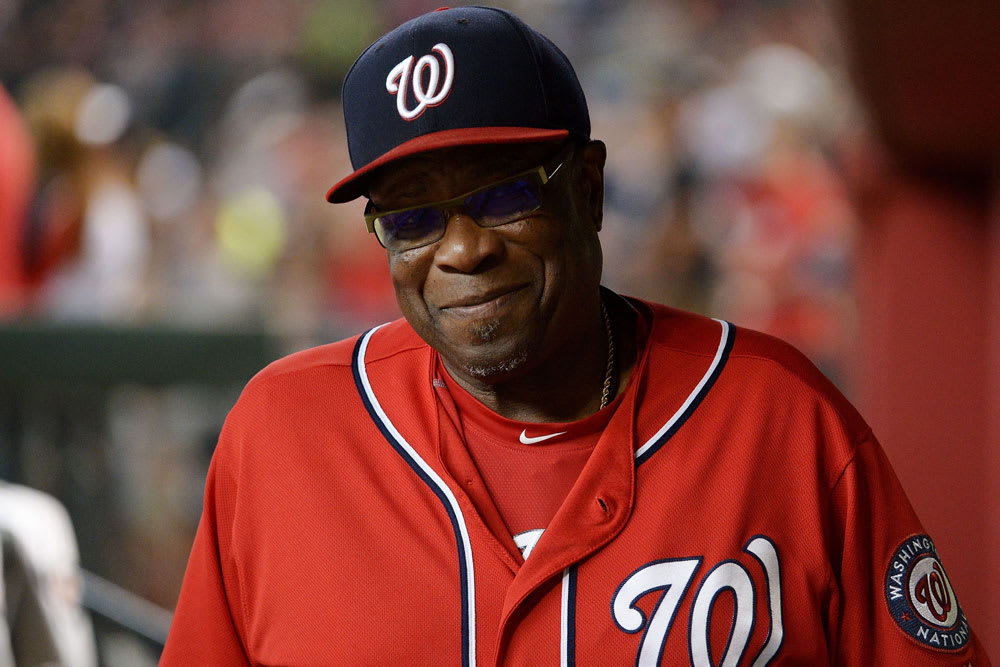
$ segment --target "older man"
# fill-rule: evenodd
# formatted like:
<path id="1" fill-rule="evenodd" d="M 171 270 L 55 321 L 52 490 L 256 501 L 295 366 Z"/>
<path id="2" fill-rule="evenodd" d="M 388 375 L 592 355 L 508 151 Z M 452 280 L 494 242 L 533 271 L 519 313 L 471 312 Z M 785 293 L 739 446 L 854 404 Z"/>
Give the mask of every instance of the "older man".
<path id="1" fill-rule="evenodd" d="M 924 534 L 870 429 L 841 395 L 801 355 L 778 341 L 728 324 L 615 294 L 600 287 L 604 144 L 591 140 L 586 100 L 568 60 L 550 41 L 504 10 L 471 7 L 430 12 L 390 32 L 362 54 L 344 82 L 344 108 L 354 171 L 327 193 L 333 203 L 368 196 L 367 225 L 384 247 L 404 320 L 278 361 L 253 378 L 227 420 L 209 473 L 204 509 L 163 664 L 344 665 L 987 665 L 929 537 Z"/>

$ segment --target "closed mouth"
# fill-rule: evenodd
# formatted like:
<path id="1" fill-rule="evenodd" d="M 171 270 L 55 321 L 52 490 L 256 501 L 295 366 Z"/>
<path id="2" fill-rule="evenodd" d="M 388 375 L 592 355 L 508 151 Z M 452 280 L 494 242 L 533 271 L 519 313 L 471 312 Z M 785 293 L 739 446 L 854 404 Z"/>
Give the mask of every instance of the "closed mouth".
<path id="1" fill-rule="evenodd" d="M 464 315 L 481 315 L 500 308 L 518 292 L 526 287 L 522 285 L 489 292 L 485 294 L 465 297 L 456 300 L 441 308 L 445 312 Z"/>

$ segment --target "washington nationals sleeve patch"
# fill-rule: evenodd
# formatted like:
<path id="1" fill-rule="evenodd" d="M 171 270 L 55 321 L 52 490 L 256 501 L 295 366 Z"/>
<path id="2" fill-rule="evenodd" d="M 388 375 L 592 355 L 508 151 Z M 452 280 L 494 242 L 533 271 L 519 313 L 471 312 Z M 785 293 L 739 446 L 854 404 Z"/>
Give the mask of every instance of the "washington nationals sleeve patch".
<path id="1" fill-rule="evenodd" d="M 902 630 L 916 641 L 930 648 L 949 651 L 963 648 L 969 642 L 970 634 L 968 622 L 958 602 L 951 584 L 940 561 L 933 542 L 928 535 L 916 535 L 906 539 L 893 552 L 885 577 L 885 593 L 889 612 Z"/>

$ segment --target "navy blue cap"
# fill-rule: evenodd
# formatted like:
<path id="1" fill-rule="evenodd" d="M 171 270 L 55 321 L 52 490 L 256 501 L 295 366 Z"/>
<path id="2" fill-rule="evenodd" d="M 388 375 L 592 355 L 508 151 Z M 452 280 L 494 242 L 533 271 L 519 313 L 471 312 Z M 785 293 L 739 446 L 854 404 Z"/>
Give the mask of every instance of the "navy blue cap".
<path id="1" fill-rule="evenodd" d="M 343 103 L 350 158 L 355 171 L 334 185 L 326 195 L 329 202 L 347 202 L 367 193 L 366 179 L 373 170 L 392 161 L 429 150 L 466 145 L 549 141 L 567 138 L 590 139 L 590 120 L 585 97 L 574 70 L 565 55 L 548 39 L 505 10 L 483 7 L 443 8 L 408 21 L 380 38 L 361 54 L 344 80 Z"/>

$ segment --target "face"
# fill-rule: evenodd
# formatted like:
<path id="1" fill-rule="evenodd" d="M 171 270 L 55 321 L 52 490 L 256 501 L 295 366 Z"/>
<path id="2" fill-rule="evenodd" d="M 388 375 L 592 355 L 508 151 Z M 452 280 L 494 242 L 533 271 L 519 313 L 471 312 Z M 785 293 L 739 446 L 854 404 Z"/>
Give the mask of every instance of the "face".
<path id="1" fill-rule="evenodd" d="M 596 304 L 602 264 L 599 238 L 603 200 L 604 145 L 593 141 L 585 146 L 575 146 L 560 170 L 544 188 L 541 208 L 520 221 L 483 229 L 459 207 L 450 211 L 443 238 L 431 244 L 403 251 L 387 251 L 390 271 L 400 309 L 419 335 L 442 355 L 450 371 L 473 381 L 492 384 L 518 377 L 560 354 L 572 354 L 574 335 Z M 369 194 L 377 210 L 390 210 L 447 200 L 539 165 L 553 166 L 553 159 L 564 147 L 551 144 L 466 147 L 430 152 L 388 165 L 373 177 Z"/>

